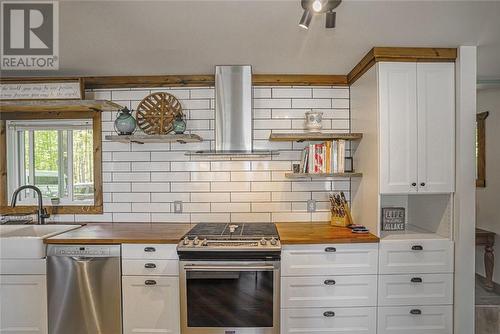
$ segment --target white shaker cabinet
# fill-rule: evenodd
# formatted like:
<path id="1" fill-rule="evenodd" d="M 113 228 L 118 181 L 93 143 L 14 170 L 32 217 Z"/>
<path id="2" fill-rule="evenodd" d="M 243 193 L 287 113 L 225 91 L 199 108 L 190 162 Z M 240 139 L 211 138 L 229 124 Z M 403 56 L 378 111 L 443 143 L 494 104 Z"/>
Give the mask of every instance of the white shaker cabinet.
<path id="1" fill-rule="evenodd" d="M 0 333 L 35 333 L 42 334 L 47 333 L 47 304 L 46 275 L 0 275 Z"/>
<path id="2" fill-rule="evenodd" d="M 446 193 L 454 191 L 454 124 L 455 104 L 454 63 L 402 63 L 380 62 L 378 66 L 378 94 L 380 114 L 380 193 L 385 194 L 396 193 L 403 194 L 420 192 L 431 193 Z"/>
<path id="3" fill-rule="evenodd" d="M 179 321 L 179 286 L 178 277 L 146 276 L 124 276 L 122 280 L 123 298 L 123 307 L 124 333 L 165 333 L 180 334 Z"/>
<path id="4" fill-rule="evenodd" d="M 180 315 L 178 259 L 175 245 L 165 244 L 122 244 L 122 260 L 123 330 L 123 334 L 142 333 L 159 333 L 180 334 Z"/>

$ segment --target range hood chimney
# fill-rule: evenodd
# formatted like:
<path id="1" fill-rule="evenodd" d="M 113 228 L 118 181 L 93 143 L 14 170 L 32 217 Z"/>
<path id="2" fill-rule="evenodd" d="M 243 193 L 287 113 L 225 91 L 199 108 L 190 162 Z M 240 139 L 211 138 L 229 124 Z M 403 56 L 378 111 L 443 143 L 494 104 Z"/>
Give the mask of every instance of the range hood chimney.
<path id="1" fill-rule="evenodd" d="M 215 150 L 203 151 L 187 152 L 186 155 L 231 156 L 263 156 L 277 154 L 277 152 L 269 151 L 261 151 L 253 150 L 253 109 L 252 86 L 252 69 L 250 65 L 220 65 L 215 67 Z"/>

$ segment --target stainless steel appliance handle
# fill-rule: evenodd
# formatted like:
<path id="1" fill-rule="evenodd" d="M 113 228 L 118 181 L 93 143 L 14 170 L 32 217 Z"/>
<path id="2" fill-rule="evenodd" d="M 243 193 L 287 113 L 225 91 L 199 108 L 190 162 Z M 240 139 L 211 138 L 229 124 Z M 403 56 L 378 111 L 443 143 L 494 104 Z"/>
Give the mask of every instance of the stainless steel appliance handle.
<path id="1" fill-rule="evenodd" d="M 95 257 L 78 256 L 71 256 L 71 259 L 75 260 L 73 261 L 82 262 L 89 262 L 95 259 Z"/>
<path id="2" fill-rule="evenodd" d="M 230 266 L 220 265 L 202 265 L 186 264 L 183 269 L 190 271 L 246 271 L 263 270 L 267 271 L 276 269 L 271 265 L 258 265 L 240 266 L 236 266 L 228 265 Z"/>

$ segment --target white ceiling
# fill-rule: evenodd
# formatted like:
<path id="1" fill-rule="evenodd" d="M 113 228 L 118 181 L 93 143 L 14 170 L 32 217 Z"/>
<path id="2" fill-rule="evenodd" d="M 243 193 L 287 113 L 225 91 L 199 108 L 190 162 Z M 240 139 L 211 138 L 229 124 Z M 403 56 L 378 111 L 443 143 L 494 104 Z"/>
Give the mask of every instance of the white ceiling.
<path id="1" fill-rule="evenodd" d="M 252 0 L 112 1 L 85 1 L 68 0 L 60 2 L 60 71 L 56 73 L 14 73 L 24 75 L 135 75 L 158 74 L 212 74 L 214 64 L 253 64 L 255 73 L 347 74 L 372 46 L 456 47 L 462 45 L 478 45 L 478 76 L 484 79 L 500 77 L 500 1 L 366 1 L 344 0 L 337 10 L 337 29 L 324 29 L 324 17 L 315 17 L 308 31 L 299 28 L 297 24 L 302 12 L 299 0 Z M 3 75 L 13 75 L 4 71 Z"/>

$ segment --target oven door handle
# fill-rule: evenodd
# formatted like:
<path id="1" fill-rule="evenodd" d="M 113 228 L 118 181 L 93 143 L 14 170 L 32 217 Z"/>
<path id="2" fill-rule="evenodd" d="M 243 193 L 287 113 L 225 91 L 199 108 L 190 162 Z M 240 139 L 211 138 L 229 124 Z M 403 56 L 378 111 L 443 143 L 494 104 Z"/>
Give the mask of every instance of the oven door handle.
<path id="1" fill-rule="evenodd" d="M 235 266 L 213 265 L 214 266 L 207 265 L 203 265 L 185 264 L 184 269 L 188 271 L 256 271 L 254 270 L 261 271 L 270 271 L 275 270 L 275 266 L 269 265 L 263 265 Z"/>

